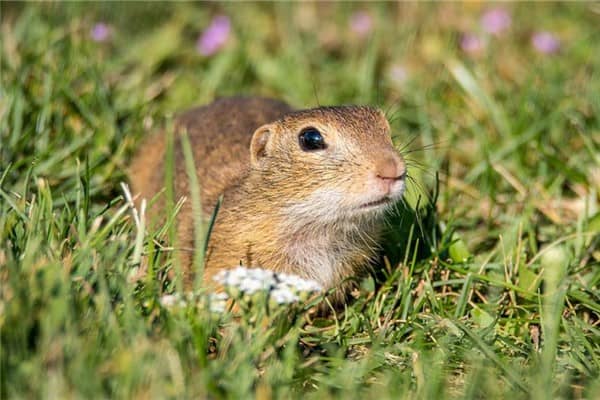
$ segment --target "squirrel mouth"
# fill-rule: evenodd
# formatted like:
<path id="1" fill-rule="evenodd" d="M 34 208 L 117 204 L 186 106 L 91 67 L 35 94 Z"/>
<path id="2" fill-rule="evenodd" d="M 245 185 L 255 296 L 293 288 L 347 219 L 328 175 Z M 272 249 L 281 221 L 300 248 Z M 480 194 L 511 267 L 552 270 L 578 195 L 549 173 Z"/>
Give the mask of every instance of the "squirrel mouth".
<path id="1" fill-rule="evenodd" d="M 389 203 L 391 200 L 391 198 L 386 196 L 378 200 L 366 203 L 360 206 L 361 209 L 365 209 L 377 207 L 381 205 Z"/>

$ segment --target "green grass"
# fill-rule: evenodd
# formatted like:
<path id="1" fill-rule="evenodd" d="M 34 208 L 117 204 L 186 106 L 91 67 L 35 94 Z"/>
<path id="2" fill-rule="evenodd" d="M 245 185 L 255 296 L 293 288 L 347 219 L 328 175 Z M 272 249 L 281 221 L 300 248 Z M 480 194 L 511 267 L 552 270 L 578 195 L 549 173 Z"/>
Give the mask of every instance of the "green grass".
<path id="1" fill-rule="evenodd" d="M 272 398 L 600 398 L 600 49 L 599 10 L 596 4 L 507 4 L 513 23 L 506 35 L 489 38 L 488 48 L 478 57 L 468 57 L 458 46 L 460 32 L 475 30 L 485 5 L 371 4 L 365 7 L 375 20 L 373 35 L 361 40 L 348 33 L 348 17 L 362 5 L 208 4 L 2 4 L 0 107 L 0 262 L 1 398 Z M 176 112 L 221 96 L 241 93 L 274 96 L 299 107 L 345 103 L 372 104 L 388 110 L 398 147 L 408 144 L 415 181 L 408 193 L 408 203 L 419 209 L 395 220 L 385 245 L 391 262 L 377 275 L 362 282 L 356 300 L 332 316 L 315 318 L 298 307 L 267 312 L 261 303 L 239 318 L 211 314 L 204 307 L 163 308 L 158 299 L 180 286 L 166 274 L 178 265 L 168 247 L 172 224 L 141 230 L 134 222 L 119 184 L 127 180 L 124 171 L 141 138 Z M 232 17 L 233 35 L 224 49 L 210 58 L 197 55 L 194 47 L 197 36 L 218 11 Z M 536 54 L 528 41 L 532 31 L 551 30 L 561 38 L 561 51 L 553 55 Z M 100 19 L 113 25 L 113 36 L 103 44 L 89 40 L 89 29 Z M 406 82 L 395 81 L 389 71 L 401 64 L 409 73 Z M 435 200 L 418 199 L 418 185 L 437 196 Z M 137 274 L 141 258 L 146 260 L 146 274 Z"/>

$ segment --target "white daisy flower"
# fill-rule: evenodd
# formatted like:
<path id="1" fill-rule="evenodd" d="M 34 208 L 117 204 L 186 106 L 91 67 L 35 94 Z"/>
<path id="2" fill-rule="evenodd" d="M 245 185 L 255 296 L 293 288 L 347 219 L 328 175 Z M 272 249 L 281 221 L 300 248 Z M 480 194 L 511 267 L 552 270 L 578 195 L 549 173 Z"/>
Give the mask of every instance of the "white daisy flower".
<path id="1" fill-rule="evenodd" d="M 226 293 L 211 293 L 208 298 L 210 311 L 214 313 L 224 313 L 227 305 L 228 296 Z"/>
<path id="2" fill-rule="evenodd" d="M 270 292 L 270 300 L 275 303 L 280 305 L 285 304 L 289 304 L 297 302 L 300 300 L 298 296 L 286 287 L 277 287 Z"/>
<path id="3" fill-rule="evenodd" d="M 251 295 L 261 291 L 267 293 L 270 301 L 277 304 L 288 304 L 307 299 L 309 294 L 320 292 L 322 289 L 318 283 L 312 280 L 302 278 L 296 275 L 284 273 L 276 273 L 270 270 L 258 268 L 251 268 L 237 267 L 232 269 L 222 271 L 215 276 L 214 280 L 224 286 L 226 291 L 231 294 Z"/>
<path id="4" fill-rule="evenodd" d="M 318 292 L 322 291 L 322 288 L 316 281 L 302 278 L 296 275 L 281 273 L 277 275 L 277 276 L 281 285 L 285 285 L 290 287 L 299 292 Z"/>

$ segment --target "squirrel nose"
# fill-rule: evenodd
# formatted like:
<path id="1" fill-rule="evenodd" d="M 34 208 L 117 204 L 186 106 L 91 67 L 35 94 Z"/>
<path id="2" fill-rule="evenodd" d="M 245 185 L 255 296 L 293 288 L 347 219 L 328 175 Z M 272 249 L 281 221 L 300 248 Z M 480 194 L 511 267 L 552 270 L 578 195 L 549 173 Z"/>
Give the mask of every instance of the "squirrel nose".
<path id="1" fill-rule="evenodd" d="M 391 183 L 391 182 L 405 178 L 406 171 L 403 160 L 399 156 L 393 155 L 395 156 L 389 155 L 377 160 L 375 167 L 375 171 L 377 178 L 378 178 Z"/>

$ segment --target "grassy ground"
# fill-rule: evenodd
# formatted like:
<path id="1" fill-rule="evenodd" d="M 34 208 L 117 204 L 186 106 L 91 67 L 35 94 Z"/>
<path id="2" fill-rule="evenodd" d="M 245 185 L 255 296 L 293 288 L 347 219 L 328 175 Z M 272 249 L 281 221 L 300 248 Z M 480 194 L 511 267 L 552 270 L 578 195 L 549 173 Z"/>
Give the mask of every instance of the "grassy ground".
<path id="1" fill-rule="evenodd" d="M 441 398 L 600 398 L 600 213 L 600 9 L 597 4 L 505 4 L 498 34 L 485 33 L 491 22 L 481 18 L 491 6 L 483 4 L 376 4 L 362 5 L 206 4 L 2 4 L 0 107 L 0 260 L 1 398 L 180 398 L 184 397 Z M 178 285 L 165 279 L 165 272 L 175 264 L 166 244 L 169 228 L 143 232 L 134 223 L 119 185 L 138 140 L 175 111 L 225 95 L 241 93 L 276 96 L 298 107 L 343 103 L 373 104 L 388 110 L 399 148 L 408 144 L 416 179 L 408 202 L 419 209 L 421 224 L 395 228 L 385 244 L 393 261 L 379 276 L 365 280 L 355 302 L 328 318 L 311 318 L 300 307 L 266 312 L 260 304 L 240 318 L 212 314 L 203 307 L 164 308 L 158 300 Z M 229 15 L 232 29 L 224 46 L 208 57 L 198 53 L 195 40 L 216 14 Z M 531 44 L 538 31 L 549 31 L 561 42 L 543 46 Z M 439 177 L 436 201 L 421 198 L 417 207 L 417 184 L 433 194 Z M 142 256 L 148 259 L 148 275 L 134 274 Z"/>

